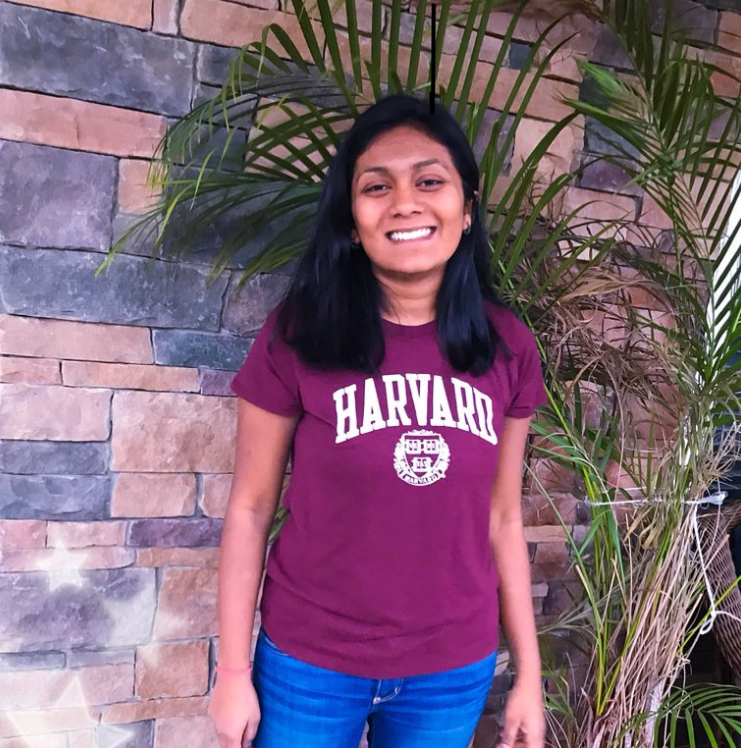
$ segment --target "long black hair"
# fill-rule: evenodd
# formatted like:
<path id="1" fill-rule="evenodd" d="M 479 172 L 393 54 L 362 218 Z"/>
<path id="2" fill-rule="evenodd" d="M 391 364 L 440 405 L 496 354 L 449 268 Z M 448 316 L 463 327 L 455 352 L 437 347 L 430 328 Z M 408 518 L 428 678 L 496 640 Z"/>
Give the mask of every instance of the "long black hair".
<path id="1" fill-rule="evenodd" d="M 436 298 L 436 324 L 438 344 L 443 355 L 455 370 L 478 375 L 490 369 L 500 345 L 509 357 L 512 353 L 491 323 L 484 309 L 484 300 L 511 309 L 499 296 L 492 282 L 487 236 L 475 194 L 479 181 L 478 164 L 464 132 L 450 112 L 438 102 L 431 114 L 428 101 L 404 94 L 385 95 L 359 115 L 342 140 L 332 160 L 320 194 L 312 237 L 277 312 L 276 327 L 286 342 L 295 349 L 306 364 L 321 369 L 346 368 L 376 374 L 385 354 L 381 312 L 389 308 L 384 294 L 372 270 L 370 259 L 362 248 L 352 246 L 351 186 L 356 160 L 379 134 L 401 125 L 412 126 L 446 147 L 462 180 L 464 199 L 473 201 L 471 232 L 462 236 L 455 253 L 448 259 Z"/>

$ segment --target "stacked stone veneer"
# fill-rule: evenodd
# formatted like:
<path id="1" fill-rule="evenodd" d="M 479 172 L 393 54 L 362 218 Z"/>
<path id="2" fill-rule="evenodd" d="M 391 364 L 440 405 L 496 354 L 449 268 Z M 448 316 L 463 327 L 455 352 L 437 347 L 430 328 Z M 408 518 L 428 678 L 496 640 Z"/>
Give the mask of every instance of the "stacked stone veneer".
<path id="1" fill-rule="evenodd" d="M 205 282 L 209 267 L 229 226 L 217 222 L 186 257 L 174 258 L 175 241 L 154 261 L 147 240 L 130 245 L 103 274 L 93 275 L 111 242 L 153 203 L 145 182 L 149 162 L 166 127 L 221 84 L 236 46 L 259 38 L 263 26 L 277 20 L 300 41 L 295 17 L 270 0 L 105 0 L 40 0 L 31 4 L 0 2 L 0 642 L 0 748 L 180 747 L 213 748 L 218 745 L 206 712 L 218 647 L 216 605 L 218 545 L 233 464 L 236 402 L 227 386 L 264 319 L 286 287 L 292 268 L 258 277 L 234 294 L 240 267 L 272 237 L 276 227 L 261 228 L 214 283 Z M 565 52 L 554 59 L 518 133 L 492 200 L 553 120 L 566 113 L 557 96 L 590 96 L 575 63 L 578 56 L 619 68 L 624 60 L 606 32 L 572 17 L 563 30 L 579 32 Z M 568 606 L 567 587 L 579 587 L 567 573 L 569 557 L 563 531 L 547 501 L 526 484 L 523 505 L 532 564 L 534 605 L 540 621 Z M 565 195 L 564 209 L 598 197 L 585 216 L 597 219 L 627 212 L 644 230 L 665 231 L 666 220 L 639 190 L 617 193 L 622 176 L 603 163 L 590 167 Z M 707 7 L 685 0 L 675 3 L 700 37 L 721 43 L 728 53 L 713 53 L 721 65 L 741 73 L 741 18 L 726 0 Z M 545 180 L 610 147 L 595 123 L 579 119 L 557 139 L 540 169 Z M 533 465 L 577 536 L 587 519 L 578 484 L 550 465 Z M 491 747 L 511 677 L 504 643 L 490 701 L 477 733 L 476 746 Z M 539 25 L 532 18 L 521 24 L 493 103 L 501 107 Z M 479 97 L 509 17 L 493 13 L 473 95 Z M 451 33 L 441 65 L 440 82 L 449 74 L 457 36 Z M 358 2 L 361 29 L 370 32 L 371 2 Z M 404 12 L 401 31 L 410 40 L 414 17 Z M 486 127 L 474 147 L 480 156 L 487 139 Z"/>

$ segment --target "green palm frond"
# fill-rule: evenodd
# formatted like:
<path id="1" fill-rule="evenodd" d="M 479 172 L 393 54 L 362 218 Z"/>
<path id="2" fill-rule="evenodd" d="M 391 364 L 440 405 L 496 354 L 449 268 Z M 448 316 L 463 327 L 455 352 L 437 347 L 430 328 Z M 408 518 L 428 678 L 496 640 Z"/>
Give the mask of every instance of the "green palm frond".
<path id="1" fill-rule="evenodd" d="M 245 266 L 242 284 L 254 273 L 275 269 L 296 258 L 303 248 L 300 238 L 310 234 L 312 212 L 333 151 L 343 130 L 350 126 L 366 93 L 363 77 L 370 82 L 373 97 L 399 88 L 404 75 L 399 34 L 400 1 L 391 4 L 389 41 L 381 39 L 381 4 L 373 7 L 370 60 L 362 58 L 360 48 L 369 41 L 358 32 L 354 0 L 345 2 L 348 29 L 341 39 L 328 0 L 317 0 L 313 16 L 320 18 L 323 38 L 317 36 L 311 8 L 292 0 L 312 63 L 308 66 L 296 44 L 277 23 L 263 29 L 261 39 L 240 49 L 219 92 L 169 128 L 160 145 L 150 176 L 152 185 L 162 188 L 162 202 L 131 225 L 114 244 L 97 272 L 102 272 L 127 245 L 156 223 L 152 257 L 172 244 L 179 254 L 188 251 L 211 226 L 234 223 L 238 225 L 224 240 L 207 280 L 214 281 L 228 266 L 258 225 L 274 224 L 276 215 L 284 218 L 274 238 Z M 470 11 L 453 17 L 453 21 L 465 20 L 462 41 L 444 76 L 439 69 L 440 100 L 455 113 L 473 143 L 483 132 L 484 114 L 489 110 L 506 62 L 514 30 L 525 3 L 514 14 L 494 64 L 478 63 L 478 53 L 485 35 L 487 19 L 494 5 L 486 0 L 472 0 Z M 533 45 L 492 125 L 482 160 L 481 201 L 487 203 L 498 178 L 504 174 L 505 161 L 525 112 L 549 64 L 568 38 L 551 47 L 536 66 L 532 62 L 562 17 L 550 23 Z M 491 227 L 504 221 L 504 230 L 498 232 L 496 251 L 499 256 L 519 214 L 529 214 L 529 221 L 508 250 L 508 268 L 514 268 L 531 231 L 554 196 L 574 179 L 570 174 L 558 179 L 533 207 L 529 201 L 535 165 L 558 134 L 574 120 L 575 113 L 557 122 L 522 168 L 514 176 L 488 218 Z M 408 61 L 404 88 L 408 93 L 430 91 L 429 32 L 424 29 L 428 3 L 419 0 L 412 42 L 405 56 Z M 436 38 L 436 64 L 440 66 L 446 31 L 451 20 L 450 2 L 442 2 Z M 482 94 L 471 101 L 473 84 L 483 68 L 488 73 Z M 236 159 L 242 159 L 242 168 L 224 169 Z M 350 73 L 345 72 L 348 55 L 342 53 L 343 43 L 349 50 Z M 564 269 L 575 264 L 575 257 L 564 261 Z M 320 51 L 324 43 L 328 64 Z M 541 246 L 544 254 L 554 243 Z M 268 116 L 277 121 L 263 125 Z"/>

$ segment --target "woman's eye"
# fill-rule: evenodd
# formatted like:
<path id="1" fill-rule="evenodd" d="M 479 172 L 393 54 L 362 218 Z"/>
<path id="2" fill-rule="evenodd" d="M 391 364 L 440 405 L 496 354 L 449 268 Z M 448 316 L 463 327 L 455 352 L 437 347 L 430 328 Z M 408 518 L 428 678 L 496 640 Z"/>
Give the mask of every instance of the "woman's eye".
<path id="1" fill-rule="evenodd" d="M 442 184 L 441 180 L 431 178 L 423 180 L 419 184 L 426 184 L 431 182 L 435 184 Z M 376 187 L 383 187 L 386 185 L 375 184 L 370 186 L 363 191 L 366 192 L 374 192 Z"/>

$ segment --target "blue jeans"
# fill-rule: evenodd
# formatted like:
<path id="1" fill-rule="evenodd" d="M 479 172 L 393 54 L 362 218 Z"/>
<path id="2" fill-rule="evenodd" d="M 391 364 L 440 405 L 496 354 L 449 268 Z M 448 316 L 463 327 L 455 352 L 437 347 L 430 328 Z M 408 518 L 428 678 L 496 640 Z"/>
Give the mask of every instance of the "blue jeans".
<path id="1" fill-rule="evenodd" d="M 306 663 L 284 652 L 268 636 L 262 627 L 258 633 L 253 664 L 253 680 L 261 711 L 261 719 L 252 747 L 257 748 L 358 748 L 367 720 L 369 748 L 468 748 L 491 688 L 498 651 L 475 663 L 438 673 L 392 679 L 374 679 L 347 674 Z"/>

